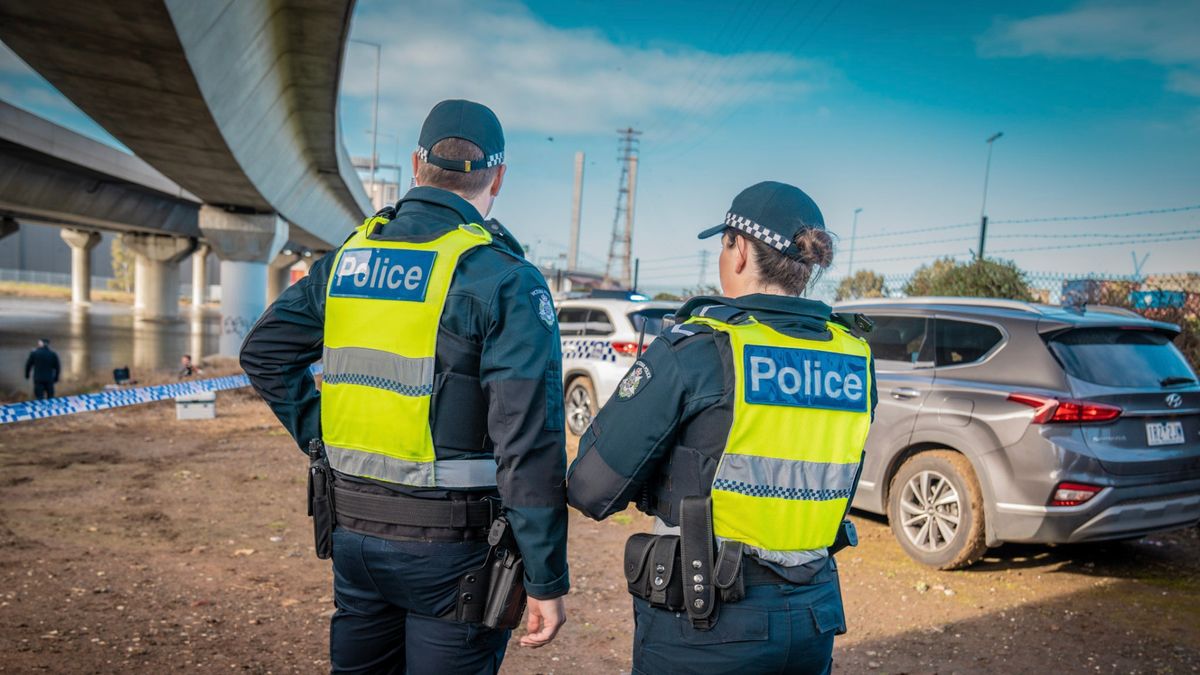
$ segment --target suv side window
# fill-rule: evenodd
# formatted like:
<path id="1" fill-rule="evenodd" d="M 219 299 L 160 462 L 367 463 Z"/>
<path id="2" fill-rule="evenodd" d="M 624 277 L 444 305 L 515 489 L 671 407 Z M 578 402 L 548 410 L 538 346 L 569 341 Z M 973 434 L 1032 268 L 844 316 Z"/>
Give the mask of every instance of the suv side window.
<path id="1" fill-rule="evenodd" d="M 611 335 L 614 331 L 614 327 L 611 319 L 605 310 L 597 309 L 591 309 L 586 322 L 586 328 L 583 335 L 594 336 L 604 336 Z"/>
<path id="2" fill-rule="evenodd" d="M 938 367 L 970 364 L 981 360 L 1004 338 L 1000 330 L 991 325 L 947 319 L 936 319 L 936 355 L 935 362 Z"/>
<path id="3" fill-rule="evenodd" d="M 569 307 L 560 309 L 558 314 L 559 330 L 561 336 L 583 336 L 589 310 L 586 308 Z"/>
<path id="4" fill-rule="evenodd" d="M 869 344 L 878 369 L 888 371 L 909 370 L 933 366 L 932 340 L 928 339 L 928 320 L 924 317 L 871 315 L 870 317 L 875 323 L 874 329 L 865 336 Z"/>

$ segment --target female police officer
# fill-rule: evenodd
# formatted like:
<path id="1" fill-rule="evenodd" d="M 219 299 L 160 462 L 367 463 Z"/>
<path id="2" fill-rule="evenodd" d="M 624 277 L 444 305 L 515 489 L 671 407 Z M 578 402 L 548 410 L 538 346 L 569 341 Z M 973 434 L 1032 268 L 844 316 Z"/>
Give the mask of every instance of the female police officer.
<path id="1" fill-rule="evenodd" d="M 721 234 L 720 281 L 725 296 L 690 299 L 677 313 L 679 323 L 659 337 L 637 361 L 580 441 L 580 452 L 568 475 L 568 502 L 592 518 L 603 519 L 633 502 L 656 518 L 655 534 L 634 535 L 626 546 L 625 573 L 634 601 L 636 629 L 632 666 L 637 673 L 810 673 L 830 670 L 834 634 L 844 631 L 844 616 L 832 550 L 853 540 L 853 529 L 843 520 L 853 492 L 876 397 L 870 353 L 864 341 L 850 334 L 849 322 L 822 303 L 798 297 L 816 272 L 832 263 L 832 242 L 816 204 L 797 187 L 764 181 L 739 193 L 723 223 L 700 234 L 701 238 Z"/>

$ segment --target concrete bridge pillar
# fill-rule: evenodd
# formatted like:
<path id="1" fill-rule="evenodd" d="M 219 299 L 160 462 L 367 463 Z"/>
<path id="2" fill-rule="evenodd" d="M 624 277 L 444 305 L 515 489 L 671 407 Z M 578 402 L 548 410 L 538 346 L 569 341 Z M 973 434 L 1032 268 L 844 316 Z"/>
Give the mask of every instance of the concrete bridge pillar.
<path id="1" fill-rule="evenodd" d="M 199 245 L 193 254 L 192 263 L 192 311 L 200 311 L 207 298 L 208 283 L 207 274 L 207 258 L 212 248 L 207 243 Z"/>
<path id="2" fill-rule="evenodd" d="M 71 271 L 72 305 L 85 306 L 91 303 L 91 251 L 101 240 L 100 234 L 94 231 L 60 228 L 60 235 L 63 240 L 71 249 Z"/>
<path id="3" fill-rule="evenodd" d="M 269 264 L 266 299 L 267 303 L 271 303 L 285 290 L 290 286 L 290 279 L 291 267 L 302 259 L 301 255 L 289 250 L 285 250 L 275 257 Z"/>
<path id="4" fill-rule="evenodd" d="M 178 317 L 178 306 L 180 286 L 179 263 L 194 251 L 197 245 L 194 239 L 177 238 L 167 235 L 126 233 L 122 237 L 122 243 L 135 254 L 135 291 L 134 312 L 138 319 L 155 321 L 172 320 Z"/>
<path id="5" fill-rule="evenodd" d="M 237 356 L 246 333 L 265 309 L 268 284 L 268 263 L 273 261 L 287 239 L 289 230 L 287 223 L 276 214 L 235 213 L 206 203 L 200 208 L 199 225 L 205 237 L 221 261 L 221 310 L 222 320 L 218 354 L 225 356 Z"/>

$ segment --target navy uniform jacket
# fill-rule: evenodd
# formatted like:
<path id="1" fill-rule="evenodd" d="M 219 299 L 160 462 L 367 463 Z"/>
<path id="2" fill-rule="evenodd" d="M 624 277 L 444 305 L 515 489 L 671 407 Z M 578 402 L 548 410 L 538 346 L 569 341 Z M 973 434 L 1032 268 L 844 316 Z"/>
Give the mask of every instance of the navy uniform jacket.
<path id="1" fill-rule="evenodd" d="M 25 365 L 25 376 L 27 380 L 32 372 L 34 382 L 58 382 L 60 373 L 60 362 L 57 354 L 48 347 L 40 347 L 30 352 Z"/>
<path id="2" fill-rule="evenodd" d="M 678 501 L 685 496 L 708 494 L 733 421 L 734 385 L 731 348 L 725 335 L 701 324 L 678 324 L 653 341 L 632 370 L 643 369 L 630 397 L 620 387 L 580 439 L 579 452 L 568 473 L 568 503 L 594 519 L 602 519 L 625 509 L 630 502 L 637 502 L 639 508 L 662 519 L 667 526 L 678 526 Z M 681 322 L 705 305 L 721 305 L 725 313 L 747 312 L 759 321 L 784 334 L 807 339 L 830 339 L 826 324 L 831 318 L 831 308 L 823 303 L 794 297 L 755 294 L 736 299 L 709 297 L 693 298 L 676 313 Z M 872 359 L 871 390 L 872 412 L 877 401 Z"/>
<path id="3" fill-rule="evenodd" d="M 459 262 L 441 318 L 435 358 L 436 381 L 449 388 L 435 393 L 431 419 L 435 449 L 466 447 L 457 440 L 475 434 L 496 457 L 498 490 L 525 560 L 527 593 L 544 600 L 565 594 L 570 589 L 566 553 L 567 523 L 564 483 L 566 461 L 563 424 L 560 339 L 552 310 L 544 277 L 524 257 L 520 243 L 497 222 L 487 223 L 494 244 L 469 251 Z M 335 253 L 317 260 L 306 277 L 289 288 L 270 306 L 245 339 L 240 360 L 253 385 L 302 448 L 321 436 L 320 397 L 307 367 L 322 357 L 326 291 Z M 429 240 L 465 223 L 485 223 L 475 207 L 453 193 L 431 187 L 416 187 L 401 200 L 391 221 L 381 227 L 380 238 Z M 426 498 L 450 498 L 446 490 L 414 488 L 354 478 L 368 492 L 394 492 Z M 428 538 L 420 530 L 410 533 L 413 539 Z M 379 420 L 379 424 L 397 424 L 398 420 Z"/>

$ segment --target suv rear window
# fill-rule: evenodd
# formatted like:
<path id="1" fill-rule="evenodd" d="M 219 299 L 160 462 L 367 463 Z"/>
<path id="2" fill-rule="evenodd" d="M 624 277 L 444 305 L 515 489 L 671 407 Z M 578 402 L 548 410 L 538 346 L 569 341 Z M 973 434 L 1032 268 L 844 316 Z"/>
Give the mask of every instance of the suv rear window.
<path id="1" fill-rule="evenodd" d="M 1002 334 L 996 327 L 984 324 L 946 319 L 935 319 L 936 335 L 935 341 L 936 349 L 935 363 L 938 367 L 970 364 L 983 359 L 1002 339 Z"/>
<path id="2" fill-rule="evenodd" d="M 667 308 L 648 308 L 633 312 L 627 315 L 635 330 L 639 332 L 645 327 L 645 333 L 650 336 L 656 336 L 662 333 L 664 317 L 674 314 L 674 310 Z"/>
<path id="3" fill-rule="evenodd" d="M 1108 328 L 1071 329 L 1050 339 L 1049 346 L 1068 374 L 1085 381 L 1106 386 L 1137 387 L 1157 387 L 1179 378 L 1195 379 L 1195 376 L 1185 358 L 1167 335 L 1147 330 Z"/>

